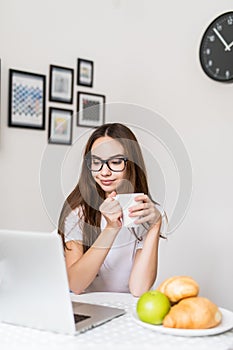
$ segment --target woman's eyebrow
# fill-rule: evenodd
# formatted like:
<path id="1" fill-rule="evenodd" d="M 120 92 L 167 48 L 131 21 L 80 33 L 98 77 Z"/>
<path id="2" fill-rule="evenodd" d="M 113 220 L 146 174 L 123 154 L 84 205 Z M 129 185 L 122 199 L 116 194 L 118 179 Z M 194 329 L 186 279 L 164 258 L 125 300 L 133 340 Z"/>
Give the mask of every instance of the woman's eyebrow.
<path id="1" fill-rule="evenodd" d="M 106 159 L 110 159 L 120 157 L 124 157 L 124 155 L 122 154 L 118 154 L 114 155 Z M 91 156 L 98 159 L 103 159 L 97 155 L 93 154 L 91 154 Z"/>

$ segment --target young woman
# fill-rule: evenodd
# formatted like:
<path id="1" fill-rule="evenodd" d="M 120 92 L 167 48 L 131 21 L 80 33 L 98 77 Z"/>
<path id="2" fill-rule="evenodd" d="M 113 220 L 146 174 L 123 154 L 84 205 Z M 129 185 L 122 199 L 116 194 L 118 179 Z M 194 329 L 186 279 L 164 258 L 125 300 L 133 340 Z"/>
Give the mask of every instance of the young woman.
<path id="1" fill-rule="evenodd" d="M 113 123 L 103 125 L 96 129 L 91 135 L 86 145 L 80 178 L 76 186 L 65 202 L 59 220 L 59 233 L 62 237 L 65 251 L 65 257 L 70 289 L 75 293 L 101 291 L 130 292 L 135 296 L 139 296 L 151 288 L 156 278 L 157 271 L 158 249 L 162 220 L 161 209 L 151 199 L 148 188 L 145 166 L 140 148 L 135 136 L 129 128 L 122 124 Z M 137 204 L 130 208 L 130 217 L 140 217 L 134 222 L 139 225 L 135 228 L 127 228 L 122 226 L 122 209 L 115 197 L 118 193 L 145 193 L 136 197 Z"/>

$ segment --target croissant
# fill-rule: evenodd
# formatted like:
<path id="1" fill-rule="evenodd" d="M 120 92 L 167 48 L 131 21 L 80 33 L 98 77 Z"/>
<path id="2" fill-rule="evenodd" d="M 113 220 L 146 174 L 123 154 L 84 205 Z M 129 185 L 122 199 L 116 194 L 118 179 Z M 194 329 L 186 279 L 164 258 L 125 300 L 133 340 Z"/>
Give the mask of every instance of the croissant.
<path id="1" fill-rule="evenodd" d="M 161 283 L 157 289 L 158 290 L 163 293 L 169 298 L 171 302 L 175 303 L 184 298 L 190 297 L 197 296 L 199 292 L 199 286 L 195 280 L 188 276 L 174 276 L 167 279 L 163 282 Z"/>
<path id="2" fill-rule="evenodd" d="M 163 327 L 174 328 L 199 329 L 204 329 L 211 328 L 217 326 L 221 322 L 222 316 L 220 311 L 217 306 L 208 299 L 203 297 L 191 297 L 182 300 L 172 307 L 169 312 L 165 317 L 163 321 Z"/>

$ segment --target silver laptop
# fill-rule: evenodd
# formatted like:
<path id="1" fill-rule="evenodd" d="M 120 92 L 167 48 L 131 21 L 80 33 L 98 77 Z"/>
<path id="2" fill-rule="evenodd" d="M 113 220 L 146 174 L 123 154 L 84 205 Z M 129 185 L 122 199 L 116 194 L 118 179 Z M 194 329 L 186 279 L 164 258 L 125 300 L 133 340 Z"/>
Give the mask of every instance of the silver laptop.
<path id="1" fill-rule="evenodd" d="M 16 325 L 27 326 L 33 328 L 44 330 L 70 334 L 74 334 L 82 332 L 106 322 L 125 313 L 123 309 L 85 303 L 73 302 L 71 300 L 65 264 L 63 247 L 61 237 L 55 233 L 41 233 L 16 231 L 0 230 L 0 321 Z"/>

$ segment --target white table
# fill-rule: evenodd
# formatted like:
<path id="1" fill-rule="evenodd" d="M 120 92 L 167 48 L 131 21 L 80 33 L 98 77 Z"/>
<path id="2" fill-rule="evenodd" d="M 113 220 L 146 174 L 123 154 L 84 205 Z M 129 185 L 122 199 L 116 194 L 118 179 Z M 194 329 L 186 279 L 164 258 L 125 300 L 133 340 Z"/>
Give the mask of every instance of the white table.
<path id="1" fill-rule="evenodd" d="M 92 293 L 80 295 L 71 295 L 73 301 L 84 301 L 123 308 L 127 311 L 126 314 L 110 321 L 100 326 L 79 335 L 73 336 L 58 334 L 21 327 L 8 325 L 0 323 L 0 349 L 5 350 L 24 349 L 37 350 L 41 349 L 50 350 L 68 350 L 101 349 L 129 349 L 178 350 L 187 350 L 191 349 L 202 350 L 233 350 L 233 330 L 218 335 L 201 337 L 186 337 L 167 335 L 158 333 L 145 328 L 135 323 L 131 315 L 135 307 L 137 300 L 129 294 L 119 293 Z"/>

